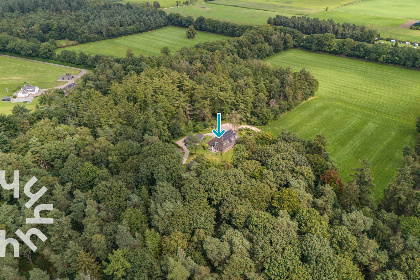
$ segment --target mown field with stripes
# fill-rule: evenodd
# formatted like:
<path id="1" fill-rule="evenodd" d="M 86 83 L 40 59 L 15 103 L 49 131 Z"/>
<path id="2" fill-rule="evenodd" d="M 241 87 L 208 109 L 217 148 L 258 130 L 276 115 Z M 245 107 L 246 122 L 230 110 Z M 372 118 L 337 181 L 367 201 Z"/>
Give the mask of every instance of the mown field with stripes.
<path id="1" fill-rule="evenodd" d="M 354 168 L 358 167 L 358 161 L 365 158 L 371 163 L 376 185 L 375 196 L 380 197 L 384 188 L 391 182 L 401 164 L 403 147 L 407 145 L 413 145 L 415 138 L 415 123 L 420 111 L 420 71 L 345 58 L 324 54 L 314 53 L 298 50 L 289 50 L 266 59 L 267 62 L 284 67 L 290 67 L 295 70 L 306 68 L 319 80 L 319 89 L 315 97 L 261 129 L 277 134 L 284 128 L 296 133 L 303 138 L 313 139 L 316 134 L 323 133 L 326 137 L 329 144 L 328 151 L 332 157 L 340 166 L 341 172 L 345 179 L 349 180 Z"/>

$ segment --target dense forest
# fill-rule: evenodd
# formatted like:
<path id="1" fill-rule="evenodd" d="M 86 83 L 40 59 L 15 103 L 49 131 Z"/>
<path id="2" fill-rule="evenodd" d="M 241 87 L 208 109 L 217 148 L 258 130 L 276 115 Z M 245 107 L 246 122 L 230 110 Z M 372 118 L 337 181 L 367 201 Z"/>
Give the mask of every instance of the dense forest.
<path id="1" fill-rule="evenodd" d="M 322 34 L 329 33 L 334 34 L 337 38 L 341 39 L 345 39 L 349 38 L 358 41 L 362 42 L 373 43 L 379 35 L 376 30 L 374 30 L 365 26 L 359 26 L 354 24 L 348 23 L 342 23 L 344 24 L 336 23 L 332 19 L 325 20 L 321 20 L 317 18 L 311 18 L 303 16 L 299 17 L 294 16 L 290 17 L 278 15 L 274 18 L 270 17 L 267 21 L 268 24 L 276 26 L 282 26 L 292 28 L 298 30 L 304 34 L 308 35 L 315 34 Z"/>
<path id="2" fill-rule="evenodd" d="M 83 43 L 134 34 L 157 29 L 167 25 L 166 13 L 150 5 L 126 5 L 104 1 L 92 1 L 86 0 L 70 1 L 66 0 L 60 1 L 52 1 L 40 0 L 36 1 L 24 0 L 0 0 L 0 51 L 4 51 L 23 55 L 50 59 L 54 57 L 56 46 L 55 40 L 66 39 Z"/>
<path id="3" fill-rule="evenodd" d="M 66 98 L 58 91 L 41 97 L 40 105 L 33 113 L 20 106 L 15 107 L 12 115 L 0 117 L 0 169 L 5 170 L 9 181 L 13 179 L 13 170 L 20 170 L 21 185 L 35 175 L 49 191 L 42 198 L 42 203 L 54 203 L 54 210 L 47 215 L 54 218 L 54 224 L 40 227 L 49 240 L 36 243 L 39 249 L 35 253 L 21 243 L 22 257 L 14 259 L 9 248 L 7 258 L 0 258 L 0 279 L 179 279 L 418 279 L 420 272 L 420 245 L 419 146 L 404 149 L 405 162 L 395 182 L 388 187 L 383 200 L 374 203 L 372 192 L 374 186 L 368 162 L 364 162 L 355 170 L 352 181 L 346 183 L 340 178 L 339 169 L 326 152 L 327 143 L 321 134 L 310 142 L 284 130 L 277 138 L 269 133 L 243 133 L 234 151 L 232 162 L 215 162 L 199 156 L 190 168 L 181 164 L 181 155 L 173 144 L 160 139 L 159 121 L 150 124 L 151 131 L 145 131 L 142 125 L 147 112 L 132 110 L 144 106 L 153 107 L 152 100 L 135 98 L 130 92 L 141 92 L 144 86 L 156 80 L 153 74 L 164 72 L 163 81 L 168 81 L 168 75 L 187 89 L 189 85 L 179 72 L 156 68 L 145 71 L 139 79 L 134 76 L 113 86 L 111 93 L 105 96 L 101 92 L 81 86 Z M 12 191 L 1 189 L 0 228 L 7 231 L 8 235 L 25 226 L 24 200 L 14 200 Z M 161 104 L 180 105 L 179 96 Z M 172 83 L 156 85 L 167 93 Z"/>

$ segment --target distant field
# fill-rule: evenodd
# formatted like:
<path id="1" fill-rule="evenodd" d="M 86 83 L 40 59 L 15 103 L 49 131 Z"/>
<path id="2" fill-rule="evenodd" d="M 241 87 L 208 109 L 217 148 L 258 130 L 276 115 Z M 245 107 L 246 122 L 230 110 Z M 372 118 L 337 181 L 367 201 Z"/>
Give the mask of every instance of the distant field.
<path id="1" fill-rule="evenodd" d="M 266 24 L 269 17 L 275 17 L 279 12 L 260 10 L 231 6 L 221 5 L 213 3 L 207 2 L 209 3 L 202 3 L 194 5 L 184 6 L 177 8 L 172 8 L 164 10 L 169 13 L 179 13 L 186 16 L 191 16 L 195 18 L 201 16 L 243 24 L 260 25 Z"/>
<path id="2" fill-rule="evenodd" d="M 179 50 L 183 47 L 193 46 L 196 44 L 207 41 L 212 41 L 224 39 L 229 37 L 215 34 L 197 31 L 197 36 L 193 39 L 186 39 L 186 29 L 178 27 L 169 26 L 157 30 L 138 34 L 100 41 L 68 47 L 60 50 L 72 50 L 78 52 L 82 52 L 93 55 L 98 54 L 120 57 L 125 57 L 128 49 L 131 49 L 136 56 L 142 54 L 151 56 L 160 54 L 161 49 L 164 47 L 168 47 L 172 53 L 173 53 Z"/>
<path id="3" fill-rule="evenodd" d="M 176 8 L 166 9 L 167 12 L 176 12 L 185 15 L 190 15 L 194 17 L 202 16 L 239 23 L 245 23 L 259 25 L 266 24 L 268 18 L 273 17 L 279 14 L 287 16 L 303 16 L 316 17 L 322 19 L 331 19 L 341 23 L 348 22 L 360 25 L 367 25 L 377 30 L 383 38 L 391 37 L 414 42 L 420 42 L 420 30 L 413 30 L 397 27 L 411 19 L 420 19 L 420 1 L 412 0 L 402 2 L 391 0 L 369 0 L 343 6 L 342 5 L 354 2 L 346 0 L 328 0 L 322 1 L 312 0 L 290 1 L 279 2 L 274 0 L 216 0 L 207 3 L 203 3 Z"/>
<path id="4" fill-rule="evenodd" d="M 336 11 L 345 12 L 356 14 L 374 15 L 381 16 L 401 18 L 416 19 L 420 19 L 420 1 L 416 0 L 406 0 L 402 1 L 388 0 L 367 0 L 365 1 L 361 1 L 351 5 L 344 6 L 340 8 L 336 9 Z"/>
<path id="5" fill-rule="evenodd" d="M 79 74 L 78 70 L 57 66 L 44 64 L 39 62 L 33 62 L 16 58 L 0 56 L 0 97 L 10 96 L 22 86 L 27 83 L 43 88 L 49 88 L 57 86 L 64 83 L 56 81 L 60 76 L 66 73 Z M 2 102 L 0 99 L 0 114 L 9 114 L 13 108 L 14 104 L 7 102 Z M 28 108 L 35 108 L 35 103 L 28 105 Z"/>
<path id="6" fill-rule="evenodd" d="M 176 0 L 160 0 L 158 1 L 161 7 L 169 7 L 176 6 Z M 148 3 L 153 4 L 154 1 L 152 0 L 147 1 L 141 0 L 124 0 L 121 2 L 137 3 L 150 2 Z"/>
<path id="7" fill-rule="evenodd" d="M 359 160 L 365 158 L 371 162 L 376 186 L 375 193 L 376 197 L 381 197 L 382 191 L 394 177 L 401 163 L 403 146 L 412 145 L 415 138 L 415 123 L 420 111 L 420 71 L 339 57 L 325 54 L 314 53 L 297 50 L 290 50 L 265 59 L 272 64 L 297 70 L 304 68 L 312 72 L 319 81 L 320 86 L 315 98 L 302 104 L 302 105 L 261 129 L 278 134 L 284 127 L 304 138 L 313 139 L 316 134 L 323 133 L 326 137 L 329 144 L 328 151 L 341 168 L 341 174 L 349 181 L 353 168 L 357 168 Z"/>

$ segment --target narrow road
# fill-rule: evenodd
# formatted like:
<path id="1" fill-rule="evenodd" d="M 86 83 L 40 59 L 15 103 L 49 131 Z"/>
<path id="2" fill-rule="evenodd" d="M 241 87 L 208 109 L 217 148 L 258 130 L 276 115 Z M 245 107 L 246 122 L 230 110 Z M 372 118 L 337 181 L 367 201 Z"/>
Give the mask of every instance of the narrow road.
<path id="1" fill-rule="evenodd" d="M 184 152 L 183 161 L 182 163 L 185 164 L 187 163 L 187 160 L 190 152 L 187 148 L 184 143 L 184 139 L 186 138 L 182 138 L 181 140 L 176 141 L 176 144 L 182 148 Z M 221 129 L 227 131 L 231 129 L 234 129 L 234 126 L 230 123 L 226 123 L 221 125 Z M 261 131 L 261 130 L 255 127 L 247 125 L 241 125 L 236 129 L 244 128 L 248 128 L 250 129 L 258 132 Z M 214 134 L 212 133 L 206 133 L 205 136 L 209 136 L 214 137 Z"/>
<path id="2" fill-rule="evenodd" d="M 182 148 L 184 152 L 183 161 L 182 163 L 185 164 L 187 163 L 187 160 L 190 152 L 189 151 L 186 147 L 184 143 L 184 139 L 186 138 L 184 138 L 180 140 L 175 143 L 177 144 Z"/>

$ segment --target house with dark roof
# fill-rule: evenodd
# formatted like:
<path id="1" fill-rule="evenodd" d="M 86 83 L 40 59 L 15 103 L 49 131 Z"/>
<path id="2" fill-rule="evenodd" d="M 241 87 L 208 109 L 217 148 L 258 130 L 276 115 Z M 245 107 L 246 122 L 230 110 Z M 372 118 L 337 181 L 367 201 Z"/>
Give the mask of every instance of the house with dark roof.
<path id="1" fill-rule="evenodd" d="M 76 83 L 72 83 L 63 88 L 63 90 L 66 96 L 69 92 L 70 91 L 72 91 L 77 84 Z"/>
<path id="2" fill-rule="evenodd" d="M 231 130 L 229 130 L 223 134 L 220 138 L 216 137 L 211 139 L 208 143 L 209 147 L 209 150 L 213 152 L 219 152 L 217 151 L 225 152 L 232 148 L 237 142 L 238 140 L 238 135 L 235 131 Z"/>

